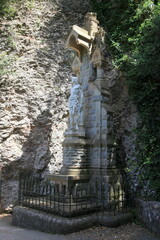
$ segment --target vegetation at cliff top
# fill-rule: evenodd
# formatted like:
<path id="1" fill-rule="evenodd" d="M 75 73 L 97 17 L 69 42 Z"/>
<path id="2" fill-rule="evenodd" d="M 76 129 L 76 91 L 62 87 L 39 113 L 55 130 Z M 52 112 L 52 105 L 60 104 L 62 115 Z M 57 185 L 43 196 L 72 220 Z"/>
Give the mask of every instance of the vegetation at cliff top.
<path id="1" fill-rule="evenodd" d="M 130 0 L 106 1 L 92 0 L 92 4 L 93 10 L 97 12 L 100 22 L 107 32 L 107 41 L 108 41 L 114 65 L 121 70 L 126 78 L 126 84 L 128 84 L 130 97 L 136 105 L 140 115 L 141 120 L 137 129 L 136 128 L 137 138 L 137 148 L 138 152 L 137 159 L 138 166 L 140 170 L 140 181 L 143 189 L 144 185 L 147 186 L 145 195 L 153 199 L 160 200 L 160 2 L 151 0 Z"/>
<path id="2" fill-rule="evenodd" d="M 9 20 L 13 19 L 17 14 L 17 13 L 20 9 L 22 6 L 29 10 L 30 9 L 34 7 L 34 4 L 35 0 L 17 0 L 19 1 L 13 0 L 1 0 L 0 3 L 0 16 L 4 17 Z"/>

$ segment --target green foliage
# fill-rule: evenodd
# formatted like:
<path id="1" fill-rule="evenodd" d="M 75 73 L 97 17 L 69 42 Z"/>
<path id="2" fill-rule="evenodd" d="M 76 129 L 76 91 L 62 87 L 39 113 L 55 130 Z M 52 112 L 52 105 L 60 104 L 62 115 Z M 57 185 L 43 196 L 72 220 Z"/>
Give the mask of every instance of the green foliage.
<path id="1" fill-rule="evenodd" d="M 0 5 L 0 16 L 4 16 L 8 19 L 11 19 L 15 17 L 17 11 L 16 10 L 15 5 L 15 1 L 9 0 L 1 0 Z"/>
<path id="2" fill-rule="evenodd" d="M 123 72 L 126 77 L 126 84 L 128 84 L 130 96 L 136 105 L 140 115 L 141 121 L 137 129 L 137 139 L 138 164 L 141 169 L 140 175 L 142 186 L 147 183 L 150 190 L 148 192 L 151 197 L 160 201 L 160 118 L 160 3 L 157 1 L 147 0 L 139 1 L 133 0 L 123 1 L 125 0 L 113 1 L 110 0 L 106 2 L 102 1 L 92 0 L 93 11 L 97 11 L 99 19 L 101 23 L 107 31 L 107 35 L 106 37 L 109 44 L 115 66 L 119 68 Z"/>
<path id="3" fill-rule="evenodd" d="M 35 0 L 17 0 L 19 1 L 15 0 L 0 0 L 0 16 L 5 17 L 9 20 L 12 20 L 17 14 L 19 10 L 22 6 L 28 9 L 29 10 L 33 8 L 34 6 Z"/>
<path id="4" fill-rule="evenodd" d="M 0 28 L 3 27 L 0 30 L 0 38 L 2 35 L 3 39 L 5 35 L 5 45 L 3 46 L 4 50 L 4 51 L 0 53 L 0 86 L 5 85 L 3 84 L 7 85 L 10 83 L 7 81 L 9 74 L 13 74 L 13 70 L 11 66 L 16 59 L 15 55 L 11 53 L 16 49 L 16 43 L 12 34 L 13 30 L 13 29 L 6 28 L 8 24 L 4 24 L 6 20 L 10 20 L 14 19 L 17 14 L 18 16 L 18 11 L 23 10 L 29 11 L 30 9 L 34 7 L 35 0 L 0 0 Z M 21 24 L 17 24 L 17 32 L 18 30 L 22 35 L 24 30 Z M 2 23 L 4 19 L 5 20 L 4 22 L 1 26 L 1 21 Z"/>
<path id="5" fill-rule="evenodd" d="M 8 84 L 5 80 L 4 76 L 8 76 L 11 72 L 12 73 L 11 63 L 16 59 L 12 56 L 9 56 L 6 52 L 2 52 L 0 55 L 0 86 L 6 84 Z"/>

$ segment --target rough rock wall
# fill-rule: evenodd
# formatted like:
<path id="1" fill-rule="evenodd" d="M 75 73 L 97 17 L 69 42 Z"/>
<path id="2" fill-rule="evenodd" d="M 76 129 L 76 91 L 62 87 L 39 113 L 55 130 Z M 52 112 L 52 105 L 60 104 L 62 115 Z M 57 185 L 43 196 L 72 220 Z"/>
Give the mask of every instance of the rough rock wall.
<path id="1" fill-rule="evenodd" d="M 121 72 L 116 69 L 111 65 L 110 67 L 110 71 L 108 71 L 109 85 L 111 96 L 111 102 L 113 113 L 113 129 L 115 138 L 116 148 L 116 152 L 117 166 L 121 169 L 121 173 L 124 179 L 128 182 L 128 186 L 132 194 L 136 194 L 137 188 L 139 184 L 138 175 L 139 174 L 136 163 L 137 160 L 136 155 L 136 135 L 133 130 L 137 127 L 137 125 L 139 118 L 136 106 L 132 102 L 130 99 L 127 86 L 126 81 Z"/>
<path id="2" fill-rule="evenodd" d="M 2 167 L 3 176 L 2 199 L 2 207 L 6 208 L 17 199 L 18 179 L 19 171 L 23 169 L 33 169 L 40 172 L 57 172 L 61 166 L 62 158 L 62 147 L 63 135 L 66 125 L 68 112 L 67 107 L 67 101 L 70 85 L 69 81 L 70 69 L 70 62 L 73 54 L 65 48 L 65 38 L 71 25 L 76 24 L 80 24 L 89 5 L 89 1 L 79 1 L 61 0 L 53 1 L 49 0 L 43 1 L 34 0 L 31 5 L 29 1 L 25 1 L 19 8 L 15 18 L 11 20 L 4 18 L 0 24 L 1 31 L 0 46 L 0 50 L 9 60 L 8 73 L 3 75 L 0 81 L 0 153 L 0 163 Z"/>

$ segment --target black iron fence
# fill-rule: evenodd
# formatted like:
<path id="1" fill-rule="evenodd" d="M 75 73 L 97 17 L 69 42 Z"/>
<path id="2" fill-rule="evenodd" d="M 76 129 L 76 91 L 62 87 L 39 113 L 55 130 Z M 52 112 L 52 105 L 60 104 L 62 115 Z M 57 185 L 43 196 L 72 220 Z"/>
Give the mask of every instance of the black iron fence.
<path id="1" fill-rule="evenodd" d="M 88 184 L 85 188 L 78 185 L 73 188 L 71 192 L 67 191 L 66 186 L 59 186 L 58 184 L 54 184 L 48 181 L 44 181 L 41 176 L 25 175 L 24 174 L 20 176 L 19 187 L 19 205 L 44 211 L 49 213 L 53 213 L 61 216 L 70 217 L 74 217 L 79 215 L 83 215 L 89 213 L 98 212 L 102 212 L 109 215 L 117 215 L 121 213 L 127 212 L 131 206 L 131 202 L 124 190 L 120 186 L 116 187 L 106 188 L 103 184 L 100 188 L 97 183 Z"/>

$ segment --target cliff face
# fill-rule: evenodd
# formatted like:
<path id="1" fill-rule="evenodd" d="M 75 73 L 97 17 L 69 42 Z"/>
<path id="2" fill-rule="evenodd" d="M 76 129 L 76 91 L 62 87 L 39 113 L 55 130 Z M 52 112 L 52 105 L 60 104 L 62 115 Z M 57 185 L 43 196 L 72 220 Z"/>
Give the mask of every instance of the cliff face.
<path id="1" fill-rule="evenodd" d="M 1 20 L 0 27 L 0 44 L 1 58 L 4 59 L 4 64 L 7 71 L 2 74 L 0 81 L 0 162 L 2 169 L 3 186 L 2 187 L 2 207 L 7 208 L 14 203 L 17 198 L 19 171 L 33 169 L 44 174 L 48 172 L 53 173 L 58 172 L 61 166 L 62 158 L 62 148 L 63 134 L 67 126 L 68 114 L 67 101 L 69 94 L 70 85 L 69 76 L 71 72 L 70 66 L 73 53 L 65 48 L 65 39 L 70 27 L 74 24 L 81 25 L 83 18 L 89 7 L 89 0 L 84 0 L 76 1 L 71 0 L 41 1 L 36 0 L 31 2 L 26 1 L 19 6 L 14 18 L 10 20 L 5 17 Z M 108 73 L 108 77 L 110 80 L 110 85 L 114 115 L 115 134 L 120 143 L 120 154 L 122 159 L 128 159 L 133 156 L 134 148 L 133 142 L 134 138 L 130 129 L 136 125 L 136 111 L 133 105 L 129 102 L 127 90 L 122 79 L 116 70 L 112 68 Z"/>
<path id="2" fill-rule="evenodd" d="M 3 168 L 2 208 L 12 205 L 17 197 L 18 174 L 20 169 L 34 169 L 40 172 L 54 172 L 58 171 L 61 165 L 62 157 L 62 147 L 63 135 L 66 125 L 68 112 L 67 107 L 67 99 L 69 94 L 70 82 L 69 78 L 70 72 L 70 62 L 73 54 L 65 48 L 65 39 L 71 25 L 76 24 L 80 24 L 88 7 L 88 1 L 65 1 L 33 1 L 32 6 L 28 0 L 20 6 L 19 4 L 15 17 L 11 20 L 4 18 L 1 22 L 1 29 L 0 50 L 8 63 L 8 67 L 6 66 L 8 73 L 1 76 L 0 97 L 0 163 Z M 80 4 L 84 7 L 80 9 Z"/>
<path id="3" fill-rule="evenodd" d="M 126 84 L 126 81 L 122 74 L 113 67 L 108 73 L 108 77 L 110 80 L 110 91 L 112 99 L 111 101 L 113 113 L 113 128 L 117 149 L 116 153 L 117 157 L 117 164 L 121 170 L 121 173 L 123 177 L 127 182 L 129 188 L 131 193 L 135 194 L 139 184 L 139 180 L 138 178 L 139 172 L 137 168 L 136 145 L 136 135 L 133 130 L 137 127 L 137 124 L 139 120 L 138 112 L 136 106 L 131 102 Z"/>

